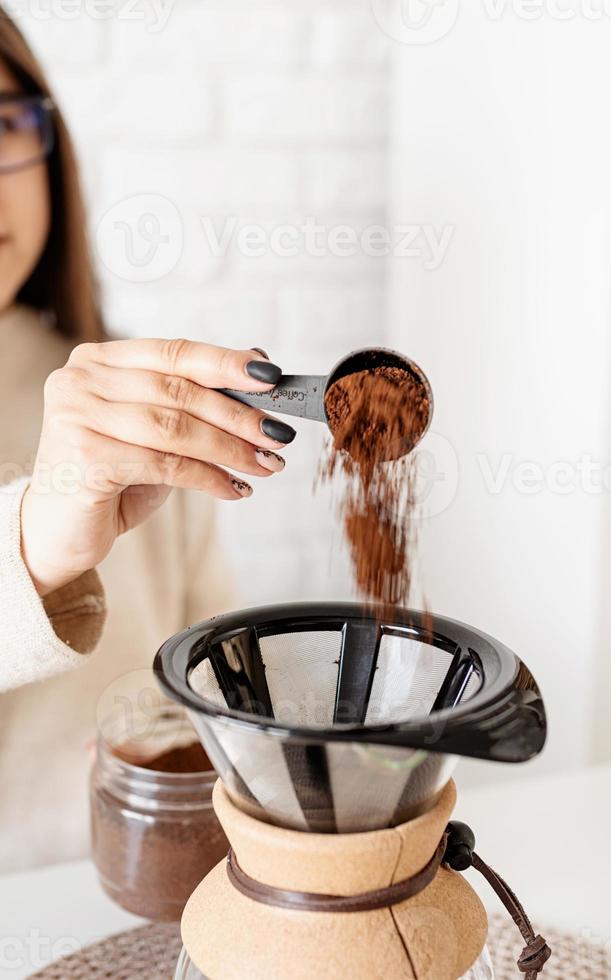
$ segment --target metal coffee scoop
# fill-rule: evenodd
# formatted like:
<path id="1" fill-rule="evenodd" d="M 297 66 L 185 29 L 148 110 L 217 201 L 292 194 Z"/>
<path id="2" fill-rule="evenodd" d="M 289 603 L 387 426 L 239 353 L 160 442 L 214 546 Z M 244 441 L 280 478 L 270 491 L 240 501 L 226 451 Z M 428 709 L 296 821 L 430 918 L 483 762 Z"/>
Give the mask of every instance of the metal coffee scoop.
<path id="1" fill-rule="evenodd" d="M 329 421 L 325 406 L 325 395 L 333 383 L 351 374 L 380 367 L 393 367 L 407 371 L 422 389 L 428 401 L 429 409 L 428 418 L 417 442 L 421 439 L 429 428 L 433 413 L 433 397 L 431 387 L 425 374 L 415 362 L 396 352 L 382 348 L 366 348 L 353 352 L 339 361 L 327 376 L 305 375 L 284 375 L 272 391 L 266 392 L 243 392 L 225 389 L 223 393 L 234 399 L 265 411 L 305 418 L 324 423 L 329 427 Z M 405 440 L 393 452 L 392 458 L 398 458 L 414 448 L 415 443 Z"/>

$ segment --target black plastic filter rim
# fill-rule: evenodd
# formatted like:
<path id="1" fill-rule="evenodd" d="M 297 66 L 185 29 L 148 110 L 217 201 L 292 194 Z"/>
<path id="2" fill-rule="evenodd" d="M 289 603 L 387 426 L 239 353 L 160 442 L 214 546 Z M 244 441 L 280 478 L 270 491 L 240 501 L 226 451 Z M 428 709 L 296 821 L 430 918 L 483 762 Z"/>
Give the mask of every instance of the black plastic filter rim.
<path id="1" fill-rule="evenodd" d="M 455 620 L 406 608 L 397 609 L 395 622 L 381 622 L 374 606 L 365 607 L 357 603 L 296 603 L 264 606 L 225 614 L 190 627 L 167 640 L 155 655 L 154 669 L 158 682 L 167 695 L 187 708 L 217 722 L 246 731 L 315 744 L 361 740 L 373 744 L 403 747 L 495 761 L 524 762 L 540 753 L 546 741 L 547 725 L 544 704 L 534 677 L 520 659 L 503 644 L 481 631 Z M 480 679 L 480 689 L 466 701 L 405 722 L 384 725 L 336 724 L 331 728 L 311 728 L 285 725 L 272 718 L 257 716 L 227 707 L 220 707 L 196 694 L 189 685 L 189 677 L 193 669 L 207 657 L 216 644 L 245 631 L 254 631 L 259 635 L 332 629 L 341 631 L 347 624 L 360 625 L 379 624 L 381 631 L 410 637 L 454 653 L 456 666 L 466 654 L 474 664 Z"/>

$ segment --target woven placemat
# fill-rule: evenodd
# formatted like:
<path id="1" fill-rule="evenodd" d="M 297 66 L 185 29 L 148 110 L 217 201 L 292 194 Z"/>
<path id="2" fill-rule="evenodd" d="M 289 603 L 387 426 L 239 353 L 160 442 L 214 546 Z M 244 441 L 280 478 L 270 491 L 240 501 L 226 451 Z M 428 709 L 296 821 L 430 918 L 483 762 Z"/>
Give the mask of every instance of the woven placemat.
<path id="1" fill-rule="evenodd" d="M 172 980 L 181 946 L 178 926 L 149 924 L 120 934 L 95 944 L 60 960 L 31 976 L 40 980 L 137 980 Z M 543 932 L 553 950 L 553 955 L 543 971 L 542 980 L 611 980 L 611 951 L 606 951 L 603 944 L 594 945 L 569 934 L 546 928 Z M 523 944 L 514 924 L 504 916 L 493 916 L 490 921 L 489 946 L 495 969 L 496 980 L 515 980 L 520 977 L 516 962 Z"/>

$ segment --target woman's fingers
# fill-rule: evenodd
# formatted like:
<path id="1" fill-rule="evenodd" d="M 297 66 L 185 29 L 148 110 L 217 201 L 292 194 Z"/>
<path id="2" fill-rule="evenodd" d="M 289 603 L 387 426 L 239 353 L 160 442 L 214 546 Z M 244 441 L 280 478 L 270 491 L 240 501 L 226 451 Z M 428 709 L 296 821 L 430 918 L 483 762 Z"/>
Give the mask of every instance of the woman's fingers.
<path id="1" fill-rule="evenodd" d="M 294 439 L 295 430 L 290 426 L 271 418 L 261 411 L 229 398 L 220 392 L 207 388 L 181 377 L 140 370 L 118 370 L 102 365 L 96 365 L 95 369 L 88 372 L 84 383 L 89 391 L 106 400 L 153 405 L 182 411 L 240 438 L 261 449 L 273 450 L 282 448 Z M 279 424 L 282 440 L 268 436 L 264 429 L 270 422 L 274 424 L 274 432 Z"/>
<path id="2" fill-rule="evenodd" d="M 238 500 L 252 495 L 252 488 L 247 482 L 215 465 L 196 459 L 125 443 L 89 429 L 79 431 L 84 485 L 92 492 L 106 494 L 133 488 L 130 492 L 137 493 L 139 487 L 161 486 L 199 490 L 223 500 Z"/>
<path id="3" fill-rule="evenodd" d="M 284 466 L 268 441 L 255 432 L 260 416 L 226 406 L 234 402 L 208 390 L 209 414 L 219 425 L 188 412 L 188 401 L 199 402 L 204 388 L 233 387 L 248 391 L 270 391 L 282 373 L 259 352 L 230 350 L 184 341 L 118 341 L 98 345 L 88 344 L 76 347 L 65 367 L 51 373 L 44 386 L 45 406 L 42 431 L 31 482 L 21 509 L 22 548 L 30 575 L 41 596 L 56 590 L 105 558 L 118 534 L 137 525 L 161 505 L 170 487 L 196 489 L 227 501 L 251 496 L 253 488 L 234 471 L 267 477 Z M 134 400 L 131 372 L 154 375 L 168 400 L 159 405 L 146 398 Z M 108 390 L 95 394 L 103 367 Z"/>
<path id="4" fill-rule="evenodd" d="M 259 477 L 268 477 L 282 466 L 281 458 L 277 457 L 278 465 L 271 466 L 273 459 L 262 454 L 250 443 L 178 409 L 124 402 L 107 401 L 87 393 L 82 396 L 79 409 L 85 418 L 87 427 L 124 443 L 218 465 Z"/>
<path id="5" fill-rule="evenodd" d="M 83 344 L 75 348 L 68 363 L 79 366 L 95 363 L 117 368 L 145 370 L 186 379 L 209 388 L 231 388 L 243 391 L 269 390 L 280 380 L 282 370 L 253 349 L 241 351 L 185 340 L 138 339 L 113 341 L 97 344 Z"/>

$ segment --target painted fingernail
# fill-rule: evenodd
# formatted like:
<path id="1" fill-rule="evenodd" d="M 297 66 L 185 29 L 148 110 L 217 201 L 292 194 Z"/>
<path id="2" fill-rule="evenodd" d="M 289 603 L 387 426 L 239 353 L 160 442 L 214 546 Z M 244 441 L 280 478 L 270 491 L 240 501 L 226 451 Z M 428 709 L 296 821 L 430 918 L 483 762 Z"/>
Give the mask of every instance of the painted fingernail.
<path id="1" fill-rule="evenodd" d="M 284 469 L 286 464 L 284 459 L 282 457 L 271 451 L 261 450 L 256 450 L 256 457 L 260 465 L 271 472 L 280 472 Z"/>
<path id="2" fill-rule="evenodd" d="M 284 423 L 275 419 L 269 418 L 263 418 L 260 423 L 261 431 L 269 438 L 281 443 L 288 444 L 292 442 L 296 435 L 296 430 Z"/>
<path id="3" fill-rule="evenodd" d="M 282 369 L 276 365 L 268 361 L 260 361 L 257 360 L 246 363 L 246 371 L 249 376 L 258 381 L 270 384 L 276 384 L 280 379 L 282 375 Z"/>
<path id="4" fill-rule="evenodd" d="M 269 361 L 269 357 L 268 353 L 264 350 L 260 348 L 256 347 L 250 349 L 252 350 L 252 351 L 259 354 L 267 360 Z"/>
<path id="5" fill-rule="evenodd" d="M 246 498 L 252 496 L 253 492 L 252 488 L 249 484 L 244 481 L 233 479 L 231 482 L 233 487 L 241 496 Z"/>

